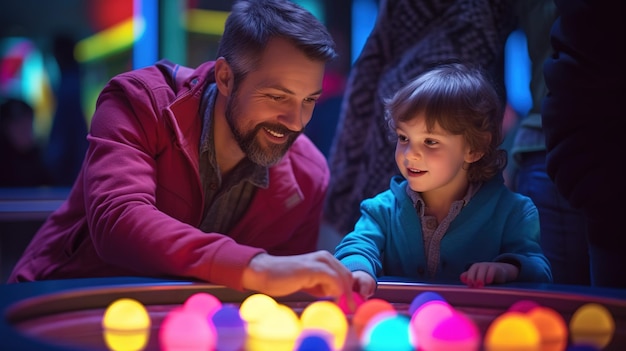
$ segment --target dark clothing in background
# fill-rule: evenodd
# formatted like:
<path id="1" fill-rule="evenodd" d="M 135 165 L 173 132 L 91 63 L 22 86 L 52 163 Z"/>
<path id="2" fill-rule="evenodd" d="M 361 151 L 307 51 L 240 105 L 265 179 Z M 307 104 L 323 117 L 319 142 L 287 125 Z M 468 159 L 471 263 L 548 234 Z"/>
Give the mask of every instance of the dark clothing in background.
<path id="1" fill-rule="evenodd" d="M 512 158 L 516 165 L 514 190 L 531 198 L 537 207 L 540 215 L 541 237 L 541 246 L 551 265 L 554 282 L 560 284 L 590 285 L 590 273 L 586 226 L 586 219 L 580 209 L 574 209 L 558 191 L 546 172 L 546 154 L 545 137 L 541 122 L 541 104 L 547 92 L 543 70 L 543 65 L 553 52 L 550 43 L 550 30 L 558 14 L 553 0 L 526 0 L 517 3 L 519 24 L 526 36 L 528 52 L 531 64 L 530 92 L 532 99 L 532 105 L 529 112 L 521 121 L 511 149 Z"/>
<path id="2" fill-rule="evenodd" d="M 592 285 L 626 288 L 626 275 L 623 270 L 626 265 L 623 242 L 626 231 L 619 220 L 626 211 L 626 183 L 622 171 L 626 165 L 626 148 L 623 143 L 625 133 L 626 97 L 626 21 L 625 2 L 621 0 L 555 0 L 560 16 L 555 22 L 551 32 L 551 42 L 554 53 L 544 64 L 544 72 L 548 93 L 542 106 L 542 122 L 546 138 L 547 158 L 547 172 L 554 181 L 558 189 L 573 207 L 582 209 L 588 220 L 588 240 L 590 249 L 591 277 Z"/>

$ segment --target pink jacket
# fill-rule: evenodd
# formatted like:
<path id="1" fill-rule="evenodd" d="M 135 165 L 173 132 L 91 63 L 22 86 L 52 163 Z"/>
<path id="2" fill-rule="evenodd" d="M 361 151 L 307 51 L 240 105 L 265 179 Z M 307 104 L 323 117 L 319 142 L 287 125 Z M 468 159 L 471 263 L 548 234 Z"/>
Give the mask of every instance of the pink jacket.
<path id="1" fill-rule="evenodd" d="M 121 74 L 113 78 L 103 90 L 99 98 L 88 138 L 90 145 L 81 171 L 65 203 L 51 215 L 37 233 L 13 271 L 9 282 L 53 279 L 128 275 L 198 279 L 241 290 L 242 272 L 254 255 L 263 252 L 279 255 L 299 254 L 314 251 L 316 247 L 323 203 L 329 179 L 327 160 L 306 136 L 300 136 L 282 160 L 270 169 L 270 185 L 268 189 L 258 189 L 248 211 L 229 234 L 205 233 L 196 228 L 201 224 L 204 201 L 198 165 L 200 135 L 202 128 L 199 105 L 207 81 L 213 81 L 213 62 L 205 63 L 194 70 L 163 61 L 153 66 Z"/>

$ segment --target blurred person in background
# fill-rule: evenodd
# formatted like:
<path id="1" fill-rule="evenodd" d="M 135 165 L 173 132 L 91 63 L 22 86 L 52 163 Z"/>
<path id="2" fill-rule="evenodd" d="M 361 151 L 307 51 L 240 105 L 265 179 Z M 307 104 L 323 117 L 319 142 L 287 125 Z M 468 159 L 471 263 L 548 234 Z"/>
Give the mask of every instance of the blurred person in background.
<path id="1" fill-rule="evenodd" d="M 81 102 L 81 92 L 80 69 L 79 64 L 74 56 L 75 39 L 65 34 L 55 36 L 53 43 L 53 53 L 59 68 L 59 83 L 54 92 L 56 100 L 56 108 L 53 116 L 52 125 L 48 142 L 45 152 L 45 161 L 51 173 L 55 185 L 64 186 L 71 186 L 79 172 L 88 145 L 87 136 L 87 125 Z"/>
<path id="2" fill-rule="evenodd" d="M 45 185 L 49 185 L 51 181 L 43 160 L 41 147 L 37 142 L 33 131 L 34 115 L 34 110 L 29 104 L 22 100 L 13 98 L 0 99 L 0 164 L 4 168 L 0 175 L 0 187 L 29 187 Z"/>
<path id="3" fill-rule="evenodd" d="M 528 52 L 531 64 L 531 73 L 530 89 L 532 104 L 530 111 L 521 121 L 516 133 L 511 151 L 512 159 L 515 165 L 515 171 L 513 185 L 514 190 L 531 198 L 539 210 L 541 231 L 541 245 L 551 264 L 554 282 L 564 284 L 590 285 L 589 255 L 586 234 L 586 219 L 581 211 L 572 207 L 567 200 L 560 194 L 555 185 L 546 172 L 546 151 L 545 138 L 541 118 L 541 104 L 547 92 L 543 71 L 543 63 L 550 57 L 552 50 L 550 43 L 550 29 L 557 16 L 557 10 L 553 0 L 530 0 L 516 3 L 520 27 L 526 35 Z"/>

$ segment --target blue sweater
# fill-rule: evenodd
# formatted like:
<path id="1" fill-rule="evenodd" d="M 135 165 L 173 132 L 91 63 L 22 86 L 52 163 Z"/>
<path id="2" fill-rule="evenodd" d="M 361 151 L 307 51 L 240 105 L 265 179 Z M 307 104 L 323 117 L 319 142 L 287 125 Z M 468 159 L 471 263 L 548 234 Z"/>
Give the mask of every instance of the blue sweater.
<path id="1" fill-rule="evenodd" d="M 421 221 L 418 214 L 405 190 L 407 183 L 403 177 L 395 176 L 391 180 L 389 189 L 361 203 L 361 216 L 352 232 L 346 235 L 336 248 L 335 255 L 350 271 L 363 270 L 374 277 L 387 276 L 405 277 L 421 281 L 448 283 L 460 283 L 459 277 L 472 263 L 494 261 L 511 263 L 521 268 L 516 282 L 552 282 L 550 265 L 540 246 L 540 233 L 538 212 L 530 199 L 509 190 L 504 184 L 501 176 L 497 176 L 485 183 L 481 187 L 451 223 L 441 242 L 440 259 L 435 277 L 428 277 Z"/>

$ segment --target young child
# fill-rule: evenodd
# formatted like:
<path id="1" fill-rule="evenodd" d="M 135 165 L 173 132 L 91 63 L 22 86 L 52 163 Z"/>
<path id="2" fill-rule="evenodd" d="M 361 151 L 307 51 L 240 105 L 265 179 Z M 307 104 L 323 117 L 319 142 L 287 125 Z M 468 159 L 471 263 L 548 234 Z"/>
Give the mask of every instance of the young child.
<path id="1" fill-rule="evenodd" d="M 538 211 L 530 199 L 509 190 L 504 184 L 502 171 L 506 164 L 506 151 L 498 148 L 502 141 L 502 106 L 492 83 L 480 69 L 457 63 L 448 63 L 436 67 L 411 81 L 386 102 L 386 119 L 396 139 L 396 162 L 401 174 L 391 178 L 389 189 L 361 203 L 361 215 L 352 232 L 346 235 L 336 248 L 335 255 L 352 272 L 355 283 L 354 290 L 366 297 L 373 295 L 379 276 L 403 277 L 428 282 L 452 283 L 461 282 L 471 287 L 514 281 L 535 282 L 552 282 L 550 264 L 541 251 Z"/>

